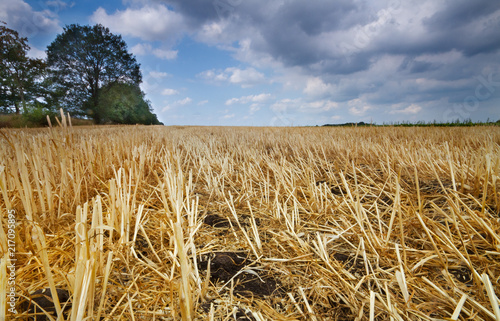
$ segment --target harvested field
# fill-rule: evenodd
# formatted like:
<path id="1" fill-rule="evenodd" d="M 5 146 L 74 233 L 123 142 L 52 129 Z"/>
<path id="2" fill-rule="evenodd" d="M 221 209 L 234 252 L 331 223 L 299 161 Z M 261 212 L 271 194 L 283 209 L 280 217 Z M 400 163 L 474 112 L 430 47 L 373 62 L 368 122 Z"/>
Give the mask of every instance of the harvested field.
<path id="1" fill-rule="evenodd" d="M 0 198 L 2 262 L 2 301 L 8 293 L 6 268 L 15 257 L 17 314 L 2 310 L 9 320 L 24 320 L 40 311 L 39 304 L 55 321 L 57 313 L 65 320 L 220 320 L 500 320 L 499 302 L 500 286 L 500 129 L 496 127 L 452 128 L 261 128 L 116 126 L 72 128 L 64 118 L 58 128 L 0 130 Z M 15 212 L 15 256 L 9 257 L 8 214 Z M 50 297 L 51 289 L 60 295 Z"/>

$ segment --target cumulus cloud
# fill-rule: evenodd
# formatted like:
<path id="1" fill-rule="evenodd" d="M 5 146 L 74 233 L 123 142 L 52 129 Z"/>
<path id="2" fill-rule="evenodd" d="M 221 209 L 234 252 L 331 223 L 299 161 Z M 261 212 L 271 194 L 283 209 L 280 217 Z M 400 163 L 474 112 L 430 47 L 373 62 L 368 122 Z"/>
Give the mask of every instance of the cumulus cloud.
<path id="1" fill-rule="evenodd" d="M 179 100 L 176 101 L 171 104 L 167 104 L 162 108 L 162 112 L 166 112 L 167 111 L 172 110 L 178 107 L 187 105 L 191 103 L 192 101 L 193 100 L 189 97 L 186 97 L 185 99 Z"/>
<path id="2" fill-rule="evenodd" d="M 56 4 L 45 4 L 43 10 L 34 10 L 32 6 L 26 2 L 21 0 L 11 0 L 7 1 L 0 1 L 0 21 L 6 22 L 8 27 L 17 31 L 18 31 L 21 36 L 31 38 L 43 35 L 51 34 L 63 30 L 59 25 L 59 21 L 56 12 L 59 10 Z"/>
<path id="3" fill-rule="evenodd" d="M 156 48 L 158 49 L 154 49 L 152 53 L 157 57 L 161 59 L 170 60 L 177 58 L 178 51 L 176 50 L 168 50 L 162 49 Z"/>
<path id="4" fill-rule="evenodd" d="M 238 103 L 242 104 L 251 103 L 263 103 L 269 100 L 272 96 L 271 94 L 267 93 L 260 93 L 262 94 L 245 96 L 238 98 L 232 98 L 226 101 L 225 103 L 226 105 L 230 105 Z"/>
<path id="5" fill-rule="evenodd" d="M 303 90 L 305 94 L 312 96 L 322 96 L 326 95 L 332 91 L 333 90 L 333 86 L 329 84 L 324 83 L 324 81 L 319 77 L 312 77 L 307 80 L 306 88 L 305 86 L 304 90 Z"/>
<path id="6" fill-rule="evenodd" d="M 251 87 L 255 85 L 260 84 L 265 82 L 265 75 L 254 68 L 250 67 L 245 69 L 241 69 L 233 67 L 229 67 L 222 71 L 210 70 L 205 71 L 199 74 L 198 73 L 198 77 L 206 80 L 216 82 L 214 83 L 223 82 L 227 82 L 232 84 L 239 85 L 243 88 Z"/>
<path id="7" fill-rule="evenodd" d="M 176 95 L 180 93 L 177 90 L 168 88 L 166 88 L 162 90 L 161 94 L 164 95 L 170 96 L 171 95 Z"/>
<path id="8" fill-rule="evenodd" d="M 151 71 L 148 73 L 149 77 L 156 79 L 161 79 L 169 76 L 169 74 L 165 72 L 157 71 Z"/>
<path id="9" fill-rule="evenodd" d="M 390 115 L 417 115 L 422 111 L 410 105 L 425 106 L 435 104 L 435 109 L 448 108 L 451 103 L 463 101 L 477 85 L 477 77 L 494 74 L 497 80 L 500 73 L 499 53 L 500 46 L 500 1 L 480 0 L 435 1 L 427 0 L 415 2 L 376 0 L 368 2 L 360 0 L 319 1 L 305 2 L 301 0 L 278 1 L 229 1 L 221 12 L 211 1 L 194 0 L 187 3 L 182 0 L 165 0 L 190 23 L 195 38 L 210 45 L 214 44 L 232 53 L 235 58 L 259 70 L 270 69 L 279 74 L 273 78 L 288 88 L 298 88 L 309 100 L 334 102 L 341 105 L 353 116 L 364 117 L 384 110 L 388 112 L 398 110 Z M 247 84 L 263 82 L 263 75 L 240 77 L 237 72 L 211 70 L 204 74 L 210 81 Z M 273 108 L 281 108 L 294 103 L 278 100 Z M 301 100 L 302 108 L 314 109 L 310 103 Z M 500 90 L 491 95 L 491 99 L 500 99 Z"/>
<path id="10" fill-rule="evenodd" d="M 414 114 L 418 114 L 422 109 L 422 107 L 418 105 L 414 104 L 412 104 L 407 107 L 403 109 L 400 109 L 392 110 L 388 113 L 393 114 L 408 114 L 406 115 Z"/>
<path id="11" fill-rule="evenodd" d="M 134 55 L 142 56 L 151 54 L 161 59 L 168 60 L 176 59 L 179 51 L 175 50 L 167 49 L 155 48 L 149 43 L 139 43 L 137 44 L 131 48 L 132 53 L 136 54 Z"/>
<path id="12" fill-rule="evenodd" d="M 177 105 L 186 105 L 192 102 L 192 99 L 188 97 L 185 98 L 181 100 L 176 101 L 174 104 Z"/>
<path id="13" fill-rule="evenodd" d="M 28 53 L 28 56 L 32 58 L 34 58 L 45 59 L 47 56 L 46 52 L 35 47 L 31 47 Z"/>
<path id="14" fill-rule="evenodd" d="M 255 103 L 253 104 L 251 104 L 249 108 L 249 114 L 252 115 L 256 112 L 260 110 L 262 106 L 261 104 Z"/>
<path id="15" fill-rule="evenodd" d="M 135 54 L 136 55 L 141 56 L 149 54 L 152 50 L 152 45 L 147 43 L 139 43 L 134 46 L 130 48 L 131 52 Z"/>
<path id="16" fill-rule="evenodd" d="M 243 70 L 236 68 L 227 68 L 226 71 L 232 74 L 229 77 L 229 82 L 240 85 L 243 87 L 249 87 L 256 84 L 261 83 L 265 79 L 264 75 L 253 68 L 248 68 Z"/>
<path id="17" fill-rule="evenodd" d="M 308 114 L 309 113 L 319 113 L 326 112 L 330 111 L 339 107 L 338 103 L 328 99 L 315 100 L 311 101 L 305 101 L 301 98 L 291 99 L 282 99 L 275 102 L 269 108 L 274 112 L 295 114 L 296 113 Z"/>
<path id="18" fill-rule="evenodd" d="M 356 116 L 364 116 L 368 110 L 372 109 L 372 107 L 361 99 L 357 98 L 352 100 L 348 102 L 349 108 L 349 113 Z"/>
<path id="19" fill-rule="evenodd" d="M 102 24 L 110 28 L 114 32 L 126 35 L 133 36 L 145 41 L 161 41 L 174 43 L 178 39 L 186 32 L 186 27 L 184 17 L 180 14 L 172 10 L 161 4 L 148 4 L 140 8 L 128 8 L 124 10 L 118 10 L 111 14 L 108 14 L 105 9 L 101 7 L 96 10 L 91 17 L 91 21 Z"/>

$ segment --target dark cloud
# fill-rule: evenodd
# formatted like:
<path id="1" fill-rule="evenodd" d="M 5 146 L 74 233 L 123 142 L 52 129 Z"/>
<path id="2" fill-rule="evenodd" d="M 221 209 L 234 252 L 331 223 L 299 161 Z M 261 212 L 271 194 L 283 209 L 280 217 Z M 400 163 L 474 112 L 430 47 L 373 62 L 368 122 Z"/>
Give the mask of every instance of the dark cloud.
<path id="1" fill-rule="evenodd" d="M 428 45 L 431 49 L 434 44 L 435 50 L 441 52 L 453 49 L 461 50 L 465 55 L 470 56 L 482 53 L 495 51 L 500 49 L 499 33 L 500 27 L 500 1 L 481 0 L 475 1 L 462 0 L 460 1 L 449 1 L 441 9 L 428 18 L 424 18 L 422 22 L 431 36 L 432 41 Z"/>
<path id="2" fill-rule="evenodd" d="M 294 27 L 309 36 L 315 36 L 323 32 L 327 32 L 340 29 L 346 29 L 360 22 L 363 11 L 359 5 L 352 1 L 307 1 L 298 0 L 286 2 L 271 20 L 271 22 L 267 27 L 276 28 L 284 27 L 286 31 L 289 27 Z M 351 15 L 355 15 L 357 19 L 345 19 Z"/>
<path id="3" fill-rule="evenodd" d="M 257 0 L 164 0 L 167 4 L 189 21 L 196 39 L 212 45 L 221 45 L 234 53 L 236 58 L 255 67 L 279 67 L 280 72 L 291 76 L 304 84 L 311 78 L 320 79 L 303 91 L 310 100 L 323 99 L 346 104 L 353 114 L 361 115 L 367 112 L 377 110 L 377 106 L 395 106 L 390 115 L 415 114 L 425 110 L 448 108 L 445 104 L 454 104 L 474 96 L 478 82 L 477 77 L 492 75 L 498 82 L 500 77 L 500 0 L 427 0 L 410 2 L 399 0 L 390 1 L 384 0 L 365 1 L 361 0 L 310 1 L 296 0 L 271 1 Z M 491 94 L 490 102 L 500 97 L 500 88 L 495 87 Z M 487 105 L 485 101 L 481 101 L 481 106 Z"/>
<path id="4" fill-rule="evenodd" d="M 372 14 L 364 9 L 364 2 L 343 0 L 335 1 L 323 1 L 319 0 L 309 1 L 295 0 L 282 2 L 229 0 L 199 0 L 187 2 L 183 0 L 166 0 L 165 2 L 200 25 L 205 23 L 223 20 L 230 23 L 230 27 L 225 30 L 227 39 L 235 32 L 239 35 L 244 34 L 253 39 L 250 49 L 259 52 L 264 52 L 288 66 L 307 66 L 329 60 L 332 55 L 340 55 L 320 48 L 325 39 L 321 39 L 323 34 L 340 30 L 346 30 L 360 23 L 369 22 Z M 340 73 L 353 69 L 342 67 Z M 248 35 L 249 30 L 256 33 Z"/>
<path id="5" fill-rule="evenodd" d="M 475 22 L 500 10 L 500 2 L 493 0 L 477 0 L 473 1 L 467 0 L 461 0 L 447 1 L 447 4 L 429 18 L 423 19 L 423 23 L 427 26 L 429 31 L 436 30 L 445 30 L 454 31 Z"/>
<path id="6" fill-rule="evenodd" d="M 159 3 L 164 3 L 173 7 L 178 12 L 184 15 L 194 26 L 198 26 L 210 21 L 227 17 L 235 12 L 233 4 L 240 0 L 193 0 L 189 1 L 177 0 L 160 0 Z"/>

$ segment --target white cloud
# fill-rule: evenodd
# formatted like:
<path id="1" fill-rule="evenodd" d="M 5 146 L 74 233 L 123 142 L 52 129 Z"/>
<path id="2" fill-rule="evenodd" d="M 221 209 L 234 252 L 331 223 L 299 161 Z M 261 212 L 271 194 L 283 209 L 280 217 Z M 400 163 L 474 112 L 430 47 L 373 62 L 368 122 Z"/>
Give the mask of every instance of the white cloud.
<path id="1" fill-rule="evenodd" d="M 214 21 L 207 23 L 201 27 L 198 31 L 196 36 L 200 41 L 211 44 L 215 44 L 219 43 L 224 40 L 225 36 L 226 36 L 225 29 L 227 25 L 227 21 L 221 20 L 216 22 Z"/>
<path id="2" fill-rule="evenodd" d="M 253 68 L 248 68 L 243 70 L 236 68 L 227 68 L 225 71 L 231 73 L 229 80 L 231 83 L 240 85 L 243 87 L 249 87 L 262 82 L 266 76 Z"/>
<path id="3" fill-rule="evenodd" d="M 305 104 L 302 104 L 300 107 L 301 110 L 307 112 L 313 112 L 328 111 L 339 107 L 338 103 L 330 100 L 319 100 L 317 101 L 309 102 Z"/>
<path id="4" fill-rule="evenodd" d="M 307 80 L 307 82 L 306 86 L 303 92 L 308 95 L 311 96 L 317 97 L 318 96 L 322 96 L 331 93 L 334 88 L 332 85 L 324 83 L 322 79 L 318 77 L 312 77 Z"/>
<path id="5" fill-rule="evenodd" d="M 185 98 L 181 100 L 178 100 L 170 104 L 165 105 L 162 109 L 162 112 L 169 111 L 167 110 L 172 110 L 180 106 L 183 106 L 191 103 L 192 101 L 192 99 L 188 97 Z"/>
<path id="6" fill-rule="evenodd" d="M 6 22 L 8 28 L 18 31 L 21 36 L 26 37 L 30 39 L 41 34 L 48 34 L 61 31 L 60 24 L 57 13 L 58 9 L 56 6 L 53 11 L 48 5 L 44 10 L 36 11 L 31 7 L 31 5 L 21 0 L 9 0 L 7 1 L 0 1 L 0 21 Z"/>
<path id="7" fill-rule="evenodd" d="M 173 43 L 186 32 L 186 26 L 182 15 L 169 9 L 165 6 L 160 4 L 150 4 L 138 9 L 128 8 L 122 11 L 118 10 L 112 14 L 108 14 L 104 8 L 100 7 L 92 14 L 90 20 L 95 23 L 100 23 L 108 27 L 114 32 L 139 38 L 146 41 L 164 41 Z"/>
<path id="8" fill-rule="evenodd" d="M 260 93 L 262 94 L 245 96 L 238 98 L 232 98 L 226 101 L 225 104 L 227 105 L 231 105 L 237 103 L 244 104 L 252 102 L 255 103 L 263 103 L 267 101 L 272 97 L 271 94 L 265 93 Z"/>
<path id="9" fill-rule="evenodd" d="M 152 51 L 152 47 L 151 44 L 145 43 L 138 43 L 130 49 L 132 53 L 139 56 L 148 54 Z"/>
<path id="10" fill-rule="evenodd" d="M 167 105 L 163 107 L 161 111 L 164 112 L 169 110 L 172 109 L 173 106 L 169 105 Z"/>
<path id="11" fill-rule="evenodd" d="M 205 100 L 198 102 L 197 106 L 198 105 L 201 106 L 206 104 L 210 101 L 206 100 Z"/>
<path id="12" fill-rule="evenodd" d="M 166 88 L 162 90 L 161 94 L 164 95 L 175 95 L 180 93 L 177 90 L 168 88 Z"/>
<path id="13" fill-rule="evenodd" d="M 349 107 L 349 111 L 352 115 L 359 116 L 364 116 L 368 110 L 372 109 L 372 107 L 365 103 L 362 99 L 356 98 L 348 102 Z"/>
<path id="14" fill-rule="evenodd" d="M 250 105 L 249 110 L 250 115 L 254 114 L 256 112 L 261 109 L 262 104 L 253 103 L 255 104 Z"/>
<path id="15" fill-rule="evenodd" d="M 169 60 L 176 59 L 177 57 L 178 51 L 176 50 L 172 50 L 158 49 L 159 48 L 152 50 L 153 55 L 161 59 Z"/>
<path id="16" fill-rule="evenodd" d="M 151 78 L 158 79 L 164 78 L 168 76 L 169 76 L 169 74 L 165 72 L 155 71 L 150 71 L 148 74 Z"/>
<path id="17" fill-rule="evenodd" d="M 233 114 L 227 114 L 222 117 L 225 119 L 230 119 L 235 117 L 236 116 L 233 112 Z"/>
<path id="18" fill-rule="evenodd" d="M 34 58 L 45 59 L 47 56 L 46 52 L 35 47 L 31 47 L 31 48 L 28 53 L 28 56 L 32 58 Z"/>
<path id="19" fill-rule="evenodd" d="M 339 107 L 338 103 L 327 99 L 308 102 L 304 101 L 301 97 L 296 99 L 283 99 L 274 103 L 271 107 L 271 110 L 277 112 L 288 112 L 315 113 L 326 112 Z"/>
<path id="20" fill-rule="evenodd" d="M 419 113 L 422 109 L 422 107 L 418 105 L 414 104 L 412 104 L 407 107 L 403 109 L 399 109 L 390 111 L 389 113 L 392 114 L 415 114 Z"/>
<path id="21" fill-rule="evenodd" d="M 170 77 L 171 75 L 165 72 L 164 72 L 157 70 L 150 70 L 149 72 L 145 72 L 145 73 L 141 87 L 143 91 L 149 94 L 154 93 L 160 93 L 161 91 L 164 87 L 161 80 L 167 77 Z"/>
<path id="22" fill-rule="evenodd" d="M 270 109 L 275 112 L 285 112 L 288 110 L 297 108 L 300 105 L 301 99 L 282 99 L 278 101 L 271 105 Z"/>
<path id="23" fill-rule="evenodd" d="M 131 48 L 132 53 L 139 56 L 143 56 L 151 54 L 161 59 L 168 60 L 176 59 L 178 54 L 178 50 L 163 49 L 157 48 L 153 49 L 152 45 L 148 43 L 140 43 L 138 44 L 137 44 Z"/>
<path id="24" fill-rule="evenodd" d="M 185 98 L 181 100 L 176 101 L 174 104 L 177 105 L 184 105 L 188 104 L 192 102 L 192 99 L 188 97 Z"/>
<path id="25" fill-rule="evenodd" d="M 243 88 L 245 88 L 260 84 L 265 82 L 265 76 L 261 73 L 252 67 L 246 69 L 242 69 L 231 67 L 227 68 L 223 71 L 208 70 L 198 74 L 198 77 L 208 80 L 216 82 L 228 82 L 234 84 L 239 85 Z"/>

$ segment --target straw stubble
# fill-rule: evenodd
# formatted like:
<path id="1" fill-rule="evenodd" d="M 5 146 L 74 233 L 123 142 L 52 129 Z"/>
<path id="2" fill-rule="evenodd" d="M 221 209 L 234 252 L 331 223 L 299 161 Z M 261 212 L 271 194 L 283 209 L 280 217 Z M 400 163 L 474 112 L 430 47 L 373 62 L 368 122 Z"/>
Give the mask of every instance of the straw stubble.
<path id="1" fill-rule="evenodd" d="M 500 130 L 496 127 L 447 128 L 255 128 L 107 126 L 82 128 L 72 127 L 69 115 L 62 114 L 56 128 L 0 131 L 0 210 L 4 227 L 7 208 L 17 212 L 17 283 L 21 299 L 42 288 L 69 290 L 72 311 L 66 315 L 55 297 L 52 319 L 81 320 L 85 318 L 151 320 L 219 320 L 248 317 L 258 320 L 437 320 L 500 320 L 498 305 L 500 269 L 500 223 L 499 218 Z M 22 320 L 28 311 L 8 318 Z"/>

